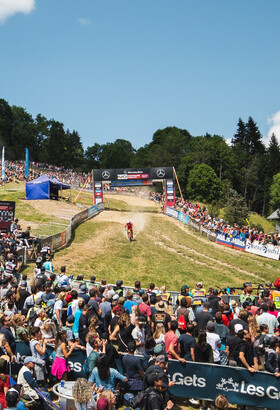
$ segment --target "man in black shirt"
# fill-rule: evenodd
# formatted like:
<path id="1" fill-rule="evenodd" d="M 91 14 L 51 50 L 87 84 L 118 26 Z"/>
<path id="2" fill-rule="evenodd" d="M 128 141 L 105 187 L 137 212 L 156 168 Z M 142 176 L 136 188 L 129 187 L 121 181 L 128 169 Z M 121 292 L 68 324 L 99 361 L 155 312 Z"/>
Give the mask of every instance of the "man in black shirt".
<path id="1" fill-rule="evenodd" d="M 14 337 L 10 329 L 10 328 L 12 324 L 11 318 L 5 314 L 3 322 L 3 326 L 0 331 L 0 333 L 4 334 L 5 338 L 9 345 L 13 354 L 14 355 L 16 351 L 16 342 Z"/>
<path id="2" fill-rule="evenodd" d="M 208 322 L 209 321 L 213 321 L 213 317 L 211 313 L 209 312 L 210 306 L 211 305 L 207 302 L 206 301 L 203 305 L 203 310 L 197 313 L 195 317 L 194 324 L 197 328 L 198 333 L 201 330 L 206 330 L 206 326 Z"/>
<path id="3" fill-rule="evenodd" d="M 81 345 L 86 346 L 86 336 L 88 332 L 89 323 L 88 319 L 90 316 L 92 312 L 92 306 L 86 305 L 83 308 L 83 310 L 79 320 L 79 337 Z"/>

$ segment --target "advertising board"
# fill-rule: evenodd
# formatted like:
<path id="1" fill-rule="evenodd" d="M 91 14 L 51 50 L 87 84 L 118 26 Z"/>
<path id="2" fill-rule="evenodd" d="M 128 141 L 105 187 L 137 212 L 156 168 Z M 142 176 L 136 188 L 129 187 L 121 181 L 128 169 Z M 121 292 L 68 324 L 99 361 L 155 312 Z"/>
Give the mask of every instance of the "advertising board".
<path id="1" fill-rule="evenodd" d="M 253 254 L 276 260 L 279 260 L 280 253 L 280 249 L 279 246 L 276 246 L 269 244 L 264 245 L 258 242 L 259 241 L 254 241 L 252 244 L 250 240 L 246 240 L 246 252 L 253 253 Z"/>

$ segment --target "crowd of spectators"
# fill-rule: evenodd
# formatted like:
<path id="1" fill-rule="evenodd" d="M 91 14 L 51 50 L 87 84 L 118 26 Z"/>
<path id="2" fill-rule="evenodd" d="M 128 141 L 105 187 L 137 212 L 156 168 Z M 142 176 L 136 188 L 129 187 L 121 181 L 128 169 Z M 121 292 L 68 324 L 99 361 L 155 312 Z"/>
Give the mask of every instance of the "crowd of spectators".
<path id="1" fill-rule="evenodd" d="M 226 237 L 237 238 L 242 241 L 249 239 L 253 244 L 254 240 L 263 245 L 270 244 L 277 246 L 279 245 L 280 238 L 278 234 L 265 234 L 262 230 L 252 227 L 248 224 L 247 226 L 239 226 L 238 224 L 230 225 L 228 221 L 225 221 L 223 218 L 215 217 L 212 211 L 209 212 L 206 206 L 201 206 L 196 203 L 192 203 L 187 200 L 177 199 L 176 203 L 174 207 L 188 216 L 205 228 L 208 229 L 217 234 L 224 234 Z"/>
<path id="2" fill-rule="evenodd" d="M 76 409 L 112 409 L 124 402 L 127 406 L 134 405 L 148 410 L 172 408 L 176 400 L 168 390 L 176 383 L 168 379 L 168 363 L 171 358 L 187 365 L 191 362 L 212 363 L 219 365 L 243 367 L 252 373 L 262 369 L 280 377 L 278 355 L 280 335 L 279 314 L 273 302 L 273 293 L 270 282 L 254 296 L 252 287 L 246 283 L 239 302 L 224 303 L 217 289 L 205 290 L 201 281 L 192 289 L 183 284 L 175 306 L 172 305 L 171 296 L 165 286 L 158 287 L 152 282 L 148 289 L 142 289 L 140 281 L 136 281 L 132 290 L 125 293 L 122 280 L 118 280 L 115 285 L 109 285 L 106 279 L 97 282 L 95 276 L 87 283 L 81 275 L 75 279 L 67 275 L 66 267 L 62 266 L 59 273 L 54 273 L 50 249 L 44 249 L 36 264 L 33 277 L 28 281 L 25 276 L 3 264 L 0 286 L 1 313 L 0 322 L 0 402 L 3 408 L 10 405 L 10 395 L 15 399 L 17 408 L 24 408 L 26 399 L 48 408 L 47 402 L 42 402 L 35 387 L 49 396 L 48 387 L 61 380 L 70 380 L 73 376 L 69 367 L 68 360 L 74 350 L 80 349 L 85 352 L 86 358 L 83 367 L 86 378 L 77 378 L 73 390 Z M 16 361 L 16 341 L 28 343 L 32 354 L 26 357 L 17 377 L 17 388 L 10 389 L 7 365 Z M 213 403 L 189 397 L 190 404 L 202 408 L 227 408 L 228 400 L 222 395 Z M 53 357 L 47 357 L 46 352 L 48 344 L 54 347 Z M 123 373 L 117 370 L 117 359 L 122 359 Z M 8 252 L 14 259 L 16 250 L 12 247 Z"/>

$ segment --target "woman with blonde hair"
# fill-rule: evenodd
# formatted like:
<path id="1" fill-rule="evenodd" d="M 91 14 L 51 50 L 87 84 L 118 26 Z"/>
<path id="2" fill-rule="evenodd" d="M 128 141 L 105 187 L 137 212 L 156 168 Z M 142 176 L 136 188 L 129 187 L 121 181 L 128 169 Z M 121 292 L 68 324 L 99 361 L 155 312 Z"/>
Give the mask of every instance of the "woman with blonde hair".
<path id="1" fill-rule="evenodd" d="M 21 314 L 16 314 L 13 319 L 13 321 L 15 325 L 15 329 L 16 339 L 19 341 L 21 341 L 29 343 L 30 339 L 28 335 L 27 329 L 24 326 L 25 317 Z"/>
<path id="2" fill-rule="evenodd" d="M 157 323 L 154 334 L 153 335 L 153 339 L 154 339 L 156 344 L 164 344 L 165 336 L 165 328 L 163 324 L 164 323 Z"/>
<path id="3" fill-rule="evenodd" d="M 253 344 L 255 340 L 255 337 L 259 334 L 260 330 L 255 316 L 251 315 L 249 315 L 247 319 L 248 324 L 249 328 L 249 332 L 251 336 L 251 340 Z"/>
<path id="4" fill-rule="evenodd" d="M 112 392 L 114 391 L 108 390 L 106 390 L 102 392 L 99 397 L 107 399 L 109 403 L 108 408 L 108 410 L 114 410 L 116 405 L 116 395 Z"/>
<path id="5" fill-rule="evenodd" d="M 51 319 L 46 319 L 41 327 L 42 337 L 43 341 L 46 338 L 48 343 L 54 343 L 55 341 L 56 333 L 56 329 L 55 325 L 52 321 Z"/>
<path id="6" fill-rule="evenodd" d="M 96 401 L 95 401 L 92 388 L 88 381 L 84 378 L 78 378 L 75 382 L 74 387 L 73 385 L 72 395 L 75 402 L 75 408 L 78 410 L 92 410 L 96 408 Z"/>
<path id="7" fill-rule="evenodd" d="M 240 309 L 237 305 L 237 304 L 236 300 L 232 300 L 231 302 L 231 306 L 233 315 L 233 319 L 238 319 L 239 315 Z"/>

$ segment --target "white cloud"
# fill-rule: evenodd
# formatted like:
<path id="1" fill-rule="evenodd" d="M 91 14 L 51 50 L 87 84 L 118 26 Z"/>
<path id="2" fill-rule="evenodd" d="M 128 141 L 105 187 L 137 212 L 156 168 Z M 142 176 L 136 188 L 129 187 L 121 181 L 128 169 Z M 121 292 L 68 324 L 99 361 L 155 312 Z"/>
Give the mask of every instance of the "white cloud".
<path id="1" fill-rule="evenodd" d="M 78 21 L 80 24 L 86 26 L 91 24 L 91 20 L 87 18 L 79 18 Z"/>
<path id="2" fill-rule="evenodd" d="M 274 132 L 275 135 L 279 142 L 280 140 L 280 111 L 275 112 L 272 116 L 268 118 L 268 123 L 270 126 L 267 136 L 269 139 Z"/>
<path id="3" fill-rule="evenodd" d="M 17 13 L 23 13 L 27 14 L 31 12 L 35 7 L 35 0 L 0 0 L 0 22 L 4 22 L 7 18 L 12 16 Z"/>

